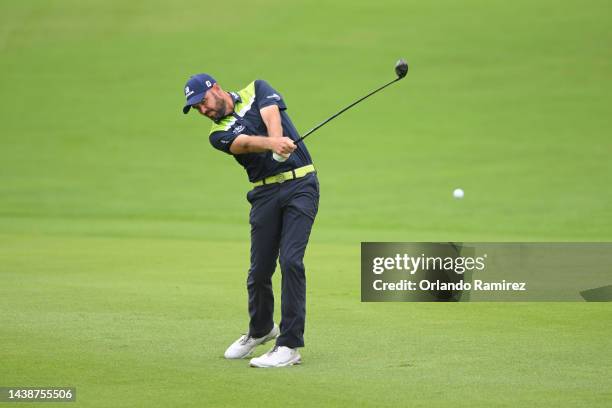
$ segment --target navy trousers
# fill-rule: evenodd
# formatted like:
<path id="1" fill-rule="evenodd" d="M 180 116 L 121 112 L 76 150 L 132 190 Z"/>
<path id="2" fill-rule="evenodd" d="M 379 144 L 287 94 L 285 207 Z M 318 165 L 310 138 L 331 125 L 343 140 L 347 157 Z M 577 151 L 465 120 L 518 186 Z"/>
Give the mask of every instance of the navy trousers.
<path id="1" fill-rule="evenodd" d="M 273 327 L 274 298 L 272 286 L 272 278 L 278 258 L 282 274 L 280 335 L 277 340 L 276 345 L 294 348 L 304 346 L 303 334 L 305 325 L 306 301 L 306 280 L 303 259 L 310 234 L 318 209 L 319 195 L 319 185 L 315 172 L 301 178 L 279 183 L 257 187 L 247 193 L 247 199 L 251 205 L 250 217 L 251 231 L 251 263 L 247 280 L 249 316 L 250 314 L 249 334 L 254 337 L 261 337 L 267 334 Z"/>

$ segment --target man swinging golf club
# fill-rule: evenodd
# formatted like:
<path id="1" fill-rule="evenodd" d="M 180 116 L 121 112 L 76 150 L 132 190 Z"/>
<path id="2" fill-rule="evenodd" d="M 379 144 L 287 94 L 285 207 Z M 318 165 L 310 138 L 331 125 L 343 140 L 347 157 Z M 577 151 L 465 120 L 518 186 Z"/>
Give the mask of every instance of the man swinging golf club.
<path id="1" fill-rule="evenodd" d="M 282 367 L 300 363 L 302 359 L 297 349 L 304 346 L 306 290 L 305 270 L 303 260 L 311 229 L 318 211 L 319 185 L 309 152 L 304 144 L 294 145 L 300 136 L 286 112 L 286 104 L 282 96 L 265 81 L 257 79 L 238 92 L 225 92 L 209 74 L 199 74 L 191 77 L 184 88 L 186 100 L 183 112 L 187 113 L 192 109 L 214 121 L 208 138 L 214 147 L 233 156 L 236 161 L 245 168 L 253 189 L 248 192 L 247 199 L 251 205 L 250 217 L 251 231 L 251 264 L 247 278 L 249 322 L 248 332 L 230 345 L 224 354 L 227 359 L 239 359 L 249 356 L 255 347 L 275 339 L 276 345 L 268 352 L 249 361 L 252 367 Z M 280 329 L 273 321 L 274 299 L 271 279 L 279 259 L 282 276 Z"/>
<path id="2" fill-rule="evenodd" d="M 305 272 L 303 259 L 311 230 L 318 210 L 319 184 L 310 155 L 302 140 L 333 119 L 370 96 L 405 77 L 408 71 L 407 63 L 400 59 L 395 66 L 396 78 L 349 105 L 300 137 L 286 112 L 287 107 L 282 96 L 263 80 L 255 80 L 239 92 L 225 92 L 210 75 L 200 74 L 190 77 L 184 89 L 186 103 L 182 110 L 186 114 L 192 109 L 214 121 L 208 138 L 214 147 L 233 156 L 245 169 L 254 188 L 248 192 L 247 199 L 251 205 L 250 217 L 251 231 L 251 263 L 247 280 L 250 322 L 248 332 L 230 345 L 224 354 L 227 359 L 239 359 L 248 356 L 257 345 L 276 339 L 276 344 L 270 351 L 259 357 L 249 360 L 252 367 L 282 367 L 301 363 L 301 357 L 297 349 L 304 346 L 305 302 Z M 282 274 L 280 330 L 273 320 L 274 300 L 271 281 L 278 258 Z"/>

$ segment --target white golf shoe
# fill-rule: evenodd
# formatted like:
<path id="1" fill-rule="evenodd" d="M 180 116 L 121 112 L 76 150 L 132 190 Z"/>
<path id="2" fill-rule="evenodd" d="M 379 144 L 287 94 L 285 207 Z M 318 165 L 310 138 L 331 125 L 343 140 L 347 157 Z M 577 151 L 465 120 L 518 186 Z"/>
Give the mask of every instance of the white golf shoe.
<path id="1" fill-rule="evenodd" d="M 273 349 L 261 356 L 250 360 L 250 366 L 253 367 L 265 368 L 278 367 L 283 367 L 301 363 L 301 357 L 296 347 L 296 349 L 283 346 L 275 346 Z"/>
<path id="2" fill-rule="evenodd" d="M 265 337 L 255 338 L 246 333 L 228 347 L 224 354 L 225 359 L 240 359 L 246 357 L 252 352 L 254 348 L 271 340 L 275 339 L 279 336 L 280 332 L 278 325 L 274 324 L 273 328 Z"/>

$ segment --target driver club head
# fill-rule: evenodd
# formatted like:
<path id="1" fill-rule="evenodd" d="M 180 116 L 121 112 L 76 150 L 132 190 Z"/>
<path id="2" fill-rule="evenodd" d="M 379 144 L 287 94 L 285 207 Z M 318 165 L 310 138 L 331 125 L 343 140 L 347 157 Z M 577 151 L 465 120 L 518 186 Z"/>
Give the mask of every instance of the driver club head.
<path id="1" fill-rule="evenodd" d="M 401 60 L 398 60 L 395 66 L 395 72 L 398 77 L 398 79 L 405 77 L 408 71 L 408 66 L 407 62 L 403 59 L 399 59 Z"/>

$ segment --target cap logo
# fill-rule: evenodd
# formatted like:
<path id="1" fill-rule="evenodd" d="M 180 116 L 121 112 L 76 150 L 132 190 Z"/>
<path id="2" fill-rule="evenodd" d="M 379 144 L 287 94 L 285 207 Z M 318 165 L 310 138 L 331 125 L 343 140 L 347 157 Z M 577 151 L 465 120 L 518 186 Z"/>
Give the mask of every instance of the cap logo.
<path id="1" fill-rule="evenodd" d="M 192 96 L 191 95 L 195 92 L 191 90 L 190 90 L 189 86 L 185 87 L 185 93 L 186 97 Z"/>

